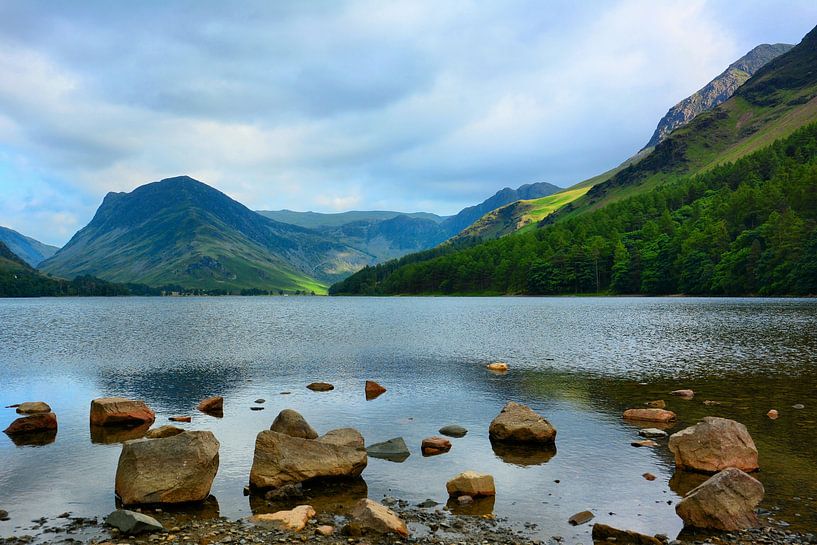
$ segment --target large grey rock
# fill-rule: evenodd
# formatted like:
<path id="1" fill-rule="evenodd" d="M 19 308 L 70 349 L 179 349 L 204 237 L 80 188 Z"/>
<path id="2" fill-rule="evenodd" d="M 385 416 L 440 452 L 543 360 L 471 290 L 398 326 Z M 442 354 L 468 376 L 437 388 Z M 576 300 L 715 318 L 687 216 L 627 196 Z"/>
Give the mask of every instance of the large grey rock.
<path id="1" fill-rule="evenodd" d="M 294 410 L 290 409 L 283 409 L 277 416 L 273 422 L 270 429 L 273 431 L 295 437 L 307 439 L 316 439 L 318 436 L 317 432 L 311 427 L 301 414 Z"/>
<path id="2" fill-rule="evenodd" d="M 410 456 L 410 452 L 403 438 L 397 437 L 384 442 L 373 444 L 366 449 L 369 456 L 376 458 L 397 462 L 402 462 Z"/>
<path id="3" fill-rule="evenodd" d="M 705 417 L 697 424 L 674 434 L 669 439 L 669 448 L 674 455 L 677 469 L 688 469 L 708 473 L 713 473 L 732 467 L 751 472 L 759 469 L 757 449 L 745 426 L 735 421 L 717 417 Z"/>
<path id="4" fill-rule="evenodd" d="M 154 532 L 164 530 L 162 524 L 155 519 L 145 514 L 128 510 L 116 510 L 106 517 L 105 524 L 117 529 L 121 532 L 128 535 L 134 535 L 146 532 Z"/>
<path id="5" fill-rule="evenodd" d="M 128 441 L 123 444 L 116 475 L 116 492 L 124 505 L 197 502 L 205 500 L 208 496 L 219 465 L 219 443 L 210 431 L 189 431 L 174 436 L 156 439 L 143 439 Z"/>
<path id="6" fill-rule="evenodd" d="M 276 488 L 287 484 L 301 482 L 317 478 L 358 477 L 367 465 L 367 455 L 363 438 L 356 430 L 347 428 L 331 431 L 317 439 L 307 439 L 296 437 L 273 431 L 261 431 L 256 438 L 254 458 L 250 474 L 250 485 L 257 489 Z"/>
<path id="7" fill-rule="evenodd" d="M 489 429 L 489 437 L 493 441 L 523 443 L 554 444 L 556 436 L 556 429 L 544 418 L 525 405 L 513 402 L 508 402 L 497 417 L 491 423 Z"/>
<path id="8" fill-rule="evenodd" d="M 728 531 L 733 531 L 758 526 L 758 521 L 755 509 L 764 496 L 764 488 L 761 483 L 740 469 L 728 468 L 716 474 L 687 494 L 676 506 L 676 511 L 687 526 Z"/>

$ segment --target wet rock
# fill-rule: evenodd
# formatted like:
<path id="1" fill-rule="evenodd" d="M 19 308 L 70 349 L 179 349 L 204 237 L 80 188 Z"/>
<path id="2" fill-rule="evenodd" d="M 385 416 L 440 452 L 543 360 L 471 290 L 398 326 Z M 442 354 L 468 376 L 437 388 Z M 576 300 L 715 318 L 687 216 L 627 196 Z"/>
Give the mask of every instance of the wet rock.
<path id="1" fill-rule="evenodd" d="M 224 400 L 223 396 L 213 396 L 203 400 L 198 404 L 197 409 L 201 412 L 214 416 L 223 416 Z"/>
<path id="2" fill-rule="evenodd" d="M 376 458 L 397 462 L 403 462 L 410 456 L 410 452 L 403 438 L 397 437 L 384 442 L 373 444 L 366 448 L 369 456 Z"/>
<path id="3" fill-rule="evenodd" d="M 802 404 L 798 404 L 800 403 L 793 405 L 792 408 L 797 410 L 801 410 L 805 408 L 806 407 Z"/>
<path id="4" fill-rule="evenodd" d="M 110 397 L 91 400 L 90 421 L 92 426 L 135 426 L 152 423 L 155 419 L 155 413 L 142 400 L 133 400 L 117 397 Z"/>
<path id="5" fill-rule="evenodd" d="M 351 514 L 351 520 L 350 524 L 352 533 L 359 532 L 363 534 L 369 533 L 382 534 L 387 534 L 392 533 L 404 537 L 408 537 L 409 533 L 406 523 L 402 520 L 390 509 L 370 499 L 362 499 L 355 507 Z"/>
<path id="6" fill-rule="evenodd" d="M 661 438 L 669 436 L 666 431 L 655 428 L 645 428 L 640 430 L 639 430 L 638 434 L 643 437 L 648 438 Z"/>
<path id="7" fill-rule="evenodd" d="M 318 434 L 308 423 L 302 415 L 296 411 L 291 409 L 283 409 L 276 417 L 271 426 L 270 430 L 291 436 L 306 439 L 316 439 Z"/>
<path id="8" fill-rule="evenodd" d="M 292 484 L 286 485 L 267 491 L 264 497 L 269 501 L 286 501 L 294 499 L 299 499 L 305 497 L 303 486 L 301 483 Z"/>
<path id="9" fill-rule="evenodd" d="M 690 492 L 676 505 L 676 511 L 687 526 L 701 528 L 731 531 L 755 527 L 759 524 L 755 509 L 764 496 L 764 489 L 761 483 L 740 469 L 728 468 L 718 473 Z"/>
<path id="10" fill-rule="evenodd" d="M 334 533 L 335 529 L 332 525 L 318 525 L 315 530 L 316 534 L 326 537 L 330 536 Z"/>
<path id="11" fill-rule="evenodd" d="M 153 518 L 145 514 L 128 510 L 116 510 L 106 517 L 105 524 L 114 528 L 127 535 L 136 535 L 141 533 L 162 531 L 164 528 L 160 522 Z"/>
<path id="12" fill-rule="evenodd" d="M 694 397 L 694 391 L 690 389 L 680 389 L 671 392 L 671 395 L 684 398 L 686 399 L 690 399 Z"/>
<path id="13" fill-rule="evenodd" d="M 525 405 L 509 401 L 503 408 L 498 416 L 494 418 L 489 427 L 489 436 L 492 441 L 502 442 L 529 443 L 552 445 L 555 441 L 557 431 L 547 420 Z"/>
<path id="14" fill-rule="evenodd" d="M 594 543 L 602 543 L 607 542 L 614 543 L 618 545 L 663 545 L 662 541 L 655 537 L 642 534 L 628 530 L 620 530 L 604 524 L 597 523 L 593 525 L 592 536 Z"/>
<path id="15" fill-rule="evenodd" d="M 431 456 L 446 453 L 451 450 L 451 443 L 446 438 L 435 436 L 426 438 L 422 440 L 421 449 L 423 456 Z"/>
<path id="16" fill-rule="evenodd" d="M 257 399 L 255 401 L 256 404 L 263 404 L 267 401 L 265 399 L 261 398 Z"/>
<path id="17" fill-rule="evenodd" d="M 189 431 L 173 436 L 160 439 L 143 439 L 124 442 L 116 473 L 116 493 L 124 505 L 200 502 L 207 498 L 219 465 L 219 443 L 210 431 Z"/>
<path id="18" fill-rule="evenodd" d="M 576 526 L 587 523 L 594 518 L 594 514 L 589 511 L 582 511 L 571 516 L 568 521 L 571 525 Z"/>
<path id="19" fill-rule="evenodd" d="M 508 364 L 504 362 L 495 362 L 487 365 L 486 364 L 486 368 L 491 371 L 498 372 L 507 372 L 509 368 Z"/>
<path id="20" fill-rule="evenodd" d="M 778 410 L 772 409 L 767 412 L 767 416 L 769 419 L 776 420 L 779 416 Z"/>
<path id="21" fill-rule="evenodd" d="M 633 441 L 631 442 L 631 446 L 638 447 L 657 447 L 658 443 L 650 439 L 643 439 L 645 440 Z"/>
<path id="22" fill-rule="evenodd" d="M 257 435 L 253 463 L 250 475 L 250 483 L 253 488 L 260 489 L 276 488 L 288 484 L 319 478 L 358 477 L 367 465 L 367 456 L 362 436 L 355 430 L 351 429 L 331 430 L 319 439 L 307 439 L 296 437 L 273 431 L 262 431 Z"/>
<path id="23" fill-rule="evenodd" d="M 24 435 L 47 432 L 56 432 L 58 425 L 55 413 L 36 413 L 15 419 L 4 431 L 7 435 L 12 436 Z"/>
<path id="24" fill-rule="evenodd" d="M 647 472 L 642 475 L 644 478 L 645 479 L 649 481 L 652 481 L 656 480 L 656 476 L 651 473 Z"/>
<path id="25" fill-rule="evenodd" d="M 665 423 L 675 421 L 677 417 L 674 412 L 667 410 L 655 408 L 649 408 L 641 409 L 638 408 L 634 409 L 628 409 L 623 414 L 624 419 L 636 421 L 655 422 Z"/>
<path id="26" fill-rule="evenodd" d="M 9 519 L 9 514 L 8 512 L 4 510 L 0 510 L 0 521 L 8 521 Z"/>
<path id="27" fill-rule="evenodd" d="M 145 435 L 146 438 L 151 439 L 157 439 L 174 436 L 184 432 L 184 430 L 180 428 L 170 425 L 165 425 L 163 426 L 149 430 Z"/>
<path id="28" fill-rule="evenodd" d="M 387 391 L 387 389 L 376 382 L 367 380 L 365 384 L 365 396 L 367 400 L 372 400 L 378 397 Z"/>
<path id="29" fill-rule="evenodd" d="M 654 408 L 663 409 L 667 406 L 664 400 L 655 400 L 653 401 L 649 401 L 644 403 L 645 406 L 649 408 Z"/>
<path id="30" fill-rule="evenodd" d="M 51 407 L 47 403 L 40 401 L 33 402 L 26 402 L 19 404 L 16 408 L 16 412 L 19 414 L 29 414 L 48 413 L 52 412 Z"/>
<path id="31" fill-rule="evenodd" d="M 464 437 L 468 433 L 467 429 L 461 426 L 457 425 L 448 425 L 438 429 L 440 434 L 448 436 L 458 438 Z"/>
<path id="32" fill-rule="evenodd" d="M 494 480 L 491 475 L 478 473 L 474 471 L 466 471 L 459 474 L 447 482 L 445 486 L 450 497 L 468 496 L 472 497 L 493 496 L 496 494 Z"/>
<path id="33" fill-rule="evenodd" d="M 188 423 L 192 421 L 192 417 L 188 416 L 173 416 L 168 418 L 170 421 L 177 422 Z"/>
<path id="34" fill-rule="evenodd" d="M 427 499 L 417 504 L 418 509 L 419 508 L 423 508 L 424 509 L 436 507 L 439 503 L 432 499 Z"/>
<path id="35" fill-rule="evenodd" d="M 717 417 L 705 417 L 697 424 L 672 435 L 669 440 L 669 447 L 675 458 L 676 468 L 687 469 L 708 473 L 714 473 L 729 467 L 733 467 L 749 472 L 758 470 L 758 453 L 754 443 L 745 426 L 735 421 Z"/>
<path id="36" fill-rule="evenodd" d="M 323 382 L 316 382 L 308 385 L 307 384 L 307 388 L 313 391 L 320 392 L 325 392 L 333 390 L 334 386 L 331 384 Z"/>
<path id="37" fill-rule="evenodd" d="M 262 514 L 251 516 L 250 521 L 256 523 L 276 523 L 289 530 L 297 532 L 300 531 L 307 525 L 308 521 L 316 515 L 315 509 L 309 505 L 300 505 L 291 510 L 280 511 L 269 514 Z"/>

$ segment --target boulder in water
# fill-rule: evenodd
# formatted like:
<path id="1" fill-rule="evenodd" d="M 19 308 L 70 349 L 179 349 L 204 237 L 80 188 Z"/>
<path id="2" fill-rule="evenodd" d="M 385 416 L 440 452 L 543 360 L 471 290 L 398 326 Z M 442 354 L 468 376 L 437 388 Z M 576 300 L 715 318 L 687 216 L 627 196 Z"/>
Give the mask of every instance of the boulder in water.
<path id="1" fill-rule="evenodd" d="M 155 421 L 155 413 L 142 400 L 131 400 L 119 397 L 110 397 L 108 398 L 100 398 L 92 400 L 90 411 L 90 421 L 92 426 L 137 426 Z"/>
<path id="2" fill-rule="evenodd" d="M 389 460 L 395 462 L 403 462 L 410 456 L 410 452 L 403 438 L 397 437 L 384 442 L 373 444 L 366 449 L 369 456 L 376 458 Z"/>
<path id="3" fill-rule="evenodd" d="M 759 524 L 755 509 L 764 496 L 764 489 L 761 483 L 746 473 L 736 468 L 728 468 L 716 474 L 699 486 L 688 493 L 676 506 L 676 511 L 687 526 L 728 531 L 732 531 L 755 527 Z"/>
<path id="4" fill-rule="evenodd" d="M 4 431 L 7 435 L 12 436 L 22 435 L 46 432 L 56 432 L 58 426 L 56 414 L 50 413 L 38 413 L 32 414 L 18 418 L 11 423 Z"/>
<path id="5" fill-rule="evenodd" d="M 513 402 L 508 402 L 490 424 L 489 429 L 489 436 L 491 441 L 521 443 L 531 443 L 552 445 L 555 441 L 557 430 L 546 419 L 525 405 Z"/>
<path id="6" fill-rule="evenodd" d="M 270 430 L 288 435 L 293 437 L 297 437 L 307 439 L 316 439 L 318 436 L 317 432 L 312 428 L 301 414 L 292 409 L 284 409 L 276 417 L 271 426 Z"/>
<path id="7" fill-rule="evenodd" d="M 669 440 L 669 449 L 674 455 L 677 469 L 685 469 L 707 473 L 714 473 L 730 467 L 749 472 L 759 470 L 757 449 L 745 426 L 735 421 L 717 417 L 705 417 L 697 424 L 672 435 Z"/>
<path id="8" fill-rule="evenodd" d="M 466 496 L 475 497 L 494 496 L 496 493 L 494 481 L 492 475 L 478 473 L 474 471 L 466 471 L 457 475 L 446 483 L 446 488 L 449 496 L 453 497 Z"/>
<path id="9" fill-rule="evenodd" d="M 423 439 L 421 446 L 421 449 L 423 456 L 431 456 L 445 453 L 451 450 L 451 442 L 442 437 L 434 436 Z"/>
<path id="10" fill-rule="evenodd" d="M 224 399 L 222 396 L 214 396 L 205 399 L 200 402 L 197 407 L 199 411 L 214 416 L 219 416 L 223 415 Z"/>
<path id="11" fill-rule="evenodd" d="M 666 423 L 675 421 L 677 417 L 674 412 L 667 410 L 655 408 L 636 408 L 626 410 L 623 414 L 623 418 L 629 420 L 638 421 L 653 422 Z"/>

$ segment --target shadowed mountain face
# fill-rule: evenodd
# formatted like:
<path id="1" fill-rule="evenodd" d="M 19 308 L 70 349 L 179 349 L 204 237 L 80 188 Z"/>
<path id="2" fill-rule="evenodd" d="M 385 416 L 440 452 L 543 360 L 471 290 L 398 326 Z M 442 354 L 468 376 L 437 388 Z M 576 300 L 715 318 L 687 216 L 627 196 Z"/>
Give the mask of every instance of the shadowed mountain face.
<path id="1" fill-rule="evenodd" d="M 355 249 L 334 242 L 308 229 L 274 221 L 257 214 L 213 188 L 186 176 L 182 176 L 144 185 L 129 193 L 109 193 L 90 223 L 76 234 L 62 250 L 42 264 L 43 270 L 58 275 L 72 277 L 81 274 L 90 274 L 112 281 L 144 283 L 150 285 L 174 284 L 189 288 L 220 289 L 248 288 L 323 291 L 324 283 L 342 277 L 369 262 L 370 257 Z"/>
<path id="2" fill-rule="evenodd" d="M 58 249 L 57 247 L 45 244 L 11 229 L 0 226 L 0 242 L 3 242 L 8 248 L 11 251 L 31 266 L 36 267 L 44 260 L 53 255 Z"/>
<path id="3" fill-rule="evenodd" d="M 665 139 L 673 130 L 688 123 L 702 112 L 708 111 L 729 99 L 737 89 L 761 68 L 775 58 L 788 51 L 795 46 L 788 44 L 761 44 L 733 63 L 722 73 L 697 92 L 672 107 L 660 121 L 653 135 L 644 148 L 654 147 Z"/>

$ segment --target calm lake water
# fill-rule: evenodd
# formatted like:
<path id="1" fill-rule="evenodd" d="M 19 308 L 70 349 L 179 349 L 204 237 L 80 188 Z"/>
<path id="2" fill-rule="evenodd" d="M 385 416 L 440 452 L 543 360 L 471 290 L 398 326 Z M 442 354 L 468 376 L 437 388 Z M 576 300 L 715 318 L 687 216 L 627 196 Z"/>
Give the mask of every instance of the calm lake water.
<path id="1" fill-rule="evenodd" d="M 589 508 L 600 522 L 652 534 L 677 535 L 682 525 L 673 508 L 680 495 L 703 480 L 697 476 L 677 475 L 664 439 L 657 449 L 630 447 L 638 428 L 620 419 L 622 410 L 661 398 L 680 416 L 676 431 L 707 415 L 731 417 L 747 425 L 759 449 L 766 497 L 762 505 L 796 528 L 815 530 L 817 517 L 817 300 L 600 298 L 255 298 L 147 298 L 0 300 L 0 407 L 32 399 L 49 402 L 60 419 L 56 442 L 43 446 L 18 446 L 0 434 L 0 508 L 8 510 L 13 520 L 0 523 L 0 536 L 26 532 L 35 517 L 53 517 L 65 511 L 84 516 L 104 515 L 114 509 L 114 476 L 120 448 L 116 437 L 92 437 L 87 420 L 91 398 L 115 395 L 143 399 L 157 412 L 157 426 L 173 415 L 193 415 L 193 421 L 181 427 L 212 430 L 221 443 L 221 464 L 212 492 L 217 501 L 198 514 L 240 518 L 270 507 L 241 493 L 249 475 L 255 438 L 284 407 L 299 410 L 320 433 L 347 425 L 359 429 L 369 444 L 402 435 L 413 452 L 403 464 L 373 459 L 349 494 L 381 499 L 385 494 L 416 502 L 429 498 L 446 503 L 445 481 L 466 468 L 494 474 L 498 492 L 493 511 L 521 529 L 524 522 L 537 523 L 537 536 L 562 535 L 587 544 L 591 524 L 573 528 L 566 523 L 572 514 Z M 509 399 L 525 403 L 548 418 L 558 429 L 557 452 L 493 451 L 487 436 L 488 424 Z M 471 430 L 447 454 L 424 459 L 419 452 L 420 441 L 451 422 Z M 197 401 L 212 394 L 226 397 L 223 420 L 195 412 Z M 390 391 L 368 403 L 362 394 L 365 379 L 377 380 Z M 483 365 L 498 360 L 510 363 L 510 373 L 493 375 Z M 314 394 L 304 386 L 313 381 L 332 382 L 336 390 Z M 684 387 L 697 391 L 694 400 L 673 399 L 667 392 Z M 16 417 L 12 409 L 0 409 L 2 429 Z M 250 411 L 257 397 L 267 399 L 264 411 Z M 781 411 L 777 422 L 764 416 L 771 407 Z M 315 504 L 337 504 L 337 498 L 315 498 Z M 647 471 L 658 476 L 652 483 L 641 477 Z"/>

